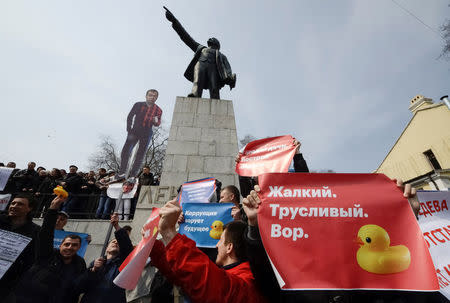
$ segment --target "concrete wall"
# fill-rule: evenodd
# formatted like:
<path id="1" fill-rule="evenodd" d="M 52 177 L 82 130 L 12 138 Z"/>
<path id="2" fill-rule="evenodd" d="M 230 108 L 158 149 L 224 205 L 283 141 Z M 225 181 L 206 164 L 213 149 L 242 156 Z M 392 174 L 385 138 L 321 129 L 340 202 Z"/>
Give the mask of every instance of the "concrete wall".
<path id="1" fill-rule="evenodd" d="M 238 185 L 237 176 L 234 172 L 234 159 L 238 151 L 236 128 L 233 105 L 232 101 L 212 99 L 177 97 L 171 126 L 161 180 L 162 185 L 178 186 L 187 181 L 208 177 L 214 177 L 221 181 L 223 185 Z"/>

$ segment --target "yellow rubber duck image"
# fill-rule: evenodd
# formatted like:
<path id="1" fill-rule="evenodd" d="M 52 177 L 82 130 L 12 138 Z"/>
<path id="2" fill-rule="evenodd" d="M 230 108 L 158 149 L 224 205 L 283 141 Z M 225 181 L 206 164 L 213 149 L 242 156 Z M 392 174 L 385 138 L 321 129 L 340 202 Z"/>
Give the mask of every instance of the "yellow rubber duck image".
<path id="1" fill-rule="evenodd" d="M 68 193 L 67 192 L 62 186 L 59 185 L 57 186 L 53 189 L 54 194 L 63 198 L 67 198 L 68 197 Z"/>
<path id="2" fill-rule="evenodd" d="M 411 260 L 409 249 L 405 245 L 390 246 L 390 238 L 386 230 L 377 225 L 369 224 L 361 227 L 358 232 L 357 242 L 360 246 L 357 252 L 356 258 L 358 263 L 361 268 L 371 273 L 380 274 L 389 274 L 398 273 L 404 271 L 409 267 Z"/>
<path id="3" fill-rule="evenodd" d="M 210 237 L 214 239 L 220 239 L 221 235 L 223 232 L 223 222 L 217 220 L 212 223 L 210 234 Z"/>

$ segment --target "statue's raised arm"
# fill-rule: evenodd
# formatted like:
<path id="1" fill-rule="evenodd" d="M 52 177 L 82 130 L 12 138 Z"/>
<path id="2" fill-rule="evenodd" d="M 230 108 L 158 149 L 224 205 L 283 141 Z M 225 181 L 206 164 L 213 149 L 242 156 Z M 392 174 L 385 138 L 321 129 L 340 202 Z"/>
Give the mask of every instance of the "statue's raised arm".
<path id="1" fill-rule="evenodd" d="M 173 29 L 175 30 L 185 44 L 195 52 L 196 52 L 200 44 L 197 42 L 191 37 L 172 13 L 171 11 L 164 6 L 163 7 L 166 11 L 165 15 L 166 17 L 172 24 Z"/>
<path id="2" fill-rule="evenodd" d="M 195 52 L 194 56 L 187 68 L 184 74 L 185 78 L 193 83 L 192 91 L 187 97 L 193 97 L 202 98 L 202 90 L 209 89 L 211 99 L 220 99 L 220 89 L 225 85 L 229 85 L 231 89 L 235 87 L 236 79 L 236 74 L 232 73 L 231 67 L 225 55 L 220 52 L 220 43 L 218 39 L 214 37 L 209 38 L 207 42 L 207 46 L 199 44 L 190 36 L 171 12 L 164 6 L 166 18 L 172 23 L 172 26 L 185 44 Z"/>

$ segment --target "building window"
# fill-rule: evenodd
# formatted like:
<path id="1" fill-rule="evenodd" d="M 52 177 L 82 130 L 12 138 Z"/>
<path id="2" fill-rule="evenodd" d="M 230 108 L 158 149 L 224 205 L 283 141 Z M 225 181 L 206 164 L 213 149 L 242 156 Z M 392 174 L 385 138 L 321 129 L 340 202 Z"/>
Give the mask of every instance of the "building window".
<path id="1" fill-rule="evenodd" d="M 431 149 L 429 150 L 428 150 L 423 153 L 428 160 L 431 165 L 432 166 L 434 170 L 440 170 L 441 168 L 441 167 L 433 152 L 432 153 Z"/>

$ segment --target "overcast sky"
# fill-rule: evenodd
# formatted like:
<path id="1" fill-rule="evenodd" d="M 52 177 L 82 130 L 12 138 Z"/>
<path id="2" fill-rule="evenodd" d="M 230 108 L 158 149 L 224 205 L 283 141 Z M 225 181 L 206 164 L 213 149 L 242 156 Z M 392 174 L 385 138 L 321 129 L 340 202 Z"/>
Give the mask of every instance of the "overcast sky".
<path id="1" fill-rule="evenodd" d="M 420 93 L 438 102 L 441 96 L 450 93 L 450 62 L 438 59 L 443 43 L 438 36 L 389 0 L 371 1 L 163 1 L 35 1 L 5 0 L 0 2 L 0 88 L 2 127 L 1 133 L 0 162 L 14 161 L 23 168 L 30 159 L 43 166 L 65 168 L 74 163 L 84 170 L 88 168 L 88 157 L 96 150 L 100 135 L 110 135 L 120 149 L 126 137 L 126 116 L 134 102 L 144 100 L 145 90 L 156 87 L 160 92 L 158 103 L 163 110 L 163 127 L 169 128 L 176 96 L 186 96 L 193 85 L 182 76 L 193 55 L 192 51 L 183 44 L 164 16 L 163 5 L 167 5 L 195 40 L 203 44 L 213 35 L 221 41 L 221 50 L 228 58 L 237 77 L 237 86 L 231 93 L 227 87 L 221 91 L 222 99 L 233 100 L 239 137 L 249 134 L 259 137 L 291 134 L 301 140 L 303 153 L 311 169 L 332 169 L 338 172 L 370 172 L 378 167 L 411 117 L 408 107 L 410 99 Z M 395 0 L 436 30 L 450 14 L 449 1 Z"/>

